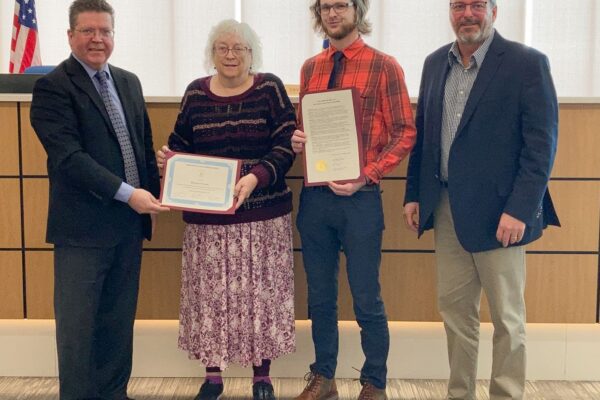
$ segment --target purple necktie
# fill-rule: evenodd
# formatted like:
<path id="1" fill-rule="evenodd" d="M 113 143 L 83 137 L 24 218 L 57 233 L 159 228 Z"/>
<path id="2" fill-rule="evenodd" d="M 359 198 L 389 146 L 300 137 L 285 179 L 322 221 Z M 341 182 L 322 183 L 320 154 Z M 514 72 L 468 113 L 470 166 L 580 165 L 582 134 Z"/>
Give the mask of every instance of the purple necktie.
<path id="1" fill-rule="evenodd" d="M 104 103 L 113 127 L 116 133 L 117 138 L 121 151 L 123 157 L 126 182 L 135 188 L 139 188 L 140 184 L 136 161 L 131 142 L 128 130 L 118 110 L 117 106 L 111 97 L 108 86 L 107 73 L 103 71 L 99 71 L 95 76 L 100 83 L 100 94 Z"/>

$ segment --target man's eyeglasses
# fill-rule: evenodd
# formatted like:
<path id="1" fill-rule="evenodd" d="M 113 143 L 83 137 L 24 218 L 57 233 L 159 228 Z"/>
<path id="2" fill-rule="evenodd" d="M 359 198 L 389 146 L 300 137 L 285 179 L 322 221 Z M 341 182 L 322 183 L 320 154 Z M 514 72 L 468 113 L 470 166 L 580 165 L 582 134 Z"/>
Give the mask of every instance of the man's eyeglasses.
<path id="1" fill-rule="evenodd" d="M 226 57 L 230 50 L 235 57 L 240 57 L 244 56 L 247 52 L 251 50 L 250 48 L 242 46 L 234 46 L 233 48 L 229 48 L 228 46 L 223 45 L 219 45 L 213 47 L 214 52 L 218 55 L 224 57 Z"/>
<path id="2" fill-rule="evenodd" d="M 337 15 L 342 14 L 346 12 L 350 6 L 353 6 L 353 2 L 348 2 L 344 3 L 336 3 L 332 5 L 324 4 L 320 5 L 318 9 L 320 15 L 329 15 L 332 9 L 334 10 Z"/>
<path id="3" fill-rule="evenodd" d="M 460 14 L 465 12 L 467 7 L 470 7 L 471 12 L 476 13 L 484 13 L 487 9 L 487 1 L 477 1 L 472 3 L 468 4 L 461 2 L 450 3 L 450 7 L 453 13 Z"/>
<path id="4" fill-rule="evenodd" d="M 105 39 L 114 37 L 114 31 L 109 29 L 101 29 L 86 28 L 82 29 L 75 29 L 75 31 L 79 32 L 83 37 L 88 38 L 94 37 L 98 33 L 101 38 Z"/>

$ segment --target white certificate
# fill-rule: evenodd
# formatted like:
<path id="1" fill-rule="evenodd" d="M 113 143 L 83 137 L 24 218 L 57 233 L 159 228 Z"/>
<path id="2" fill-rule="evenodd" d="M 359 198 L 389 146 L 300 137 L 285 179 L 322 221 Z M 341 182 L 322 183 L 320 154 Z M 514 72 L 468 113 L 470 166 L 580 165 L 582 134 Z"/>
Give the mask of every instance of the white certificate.
<path id="1" fill-rule="evenodd" d="M 179 153 L 168 153 L 165 166 L 160 200 L 163 205 L 175 209 L 212 213 L 233 214 L 235 211 L 234 188 L 239 177 L 241 164 L 239 160 L 208 156 Z"/>
<path id="2" fill-rule="evenodd" d="M 357 121 L 360 121 L 357 92 L 353 88 L 310 93 L 304 95 L 301 101 L 303 126 L 307 136 L 307 142 L 304 149 L 305 186 L 324 185 L 331 180 L 339 183 L 352 182 L 357 182 L 365 178 L 362 173 L 363 162 L 362 148 Z"/>

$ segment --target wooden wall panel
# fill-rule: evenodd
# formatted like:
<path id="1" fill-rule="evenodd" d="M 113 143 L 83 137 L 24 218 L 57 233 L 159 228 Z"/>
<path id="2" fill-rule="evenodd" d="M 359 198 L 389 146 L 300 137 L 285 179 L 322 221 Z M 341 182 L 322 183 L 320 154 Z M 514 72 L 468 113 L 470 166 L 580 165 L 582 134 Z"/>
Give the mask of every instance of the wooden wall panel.
<path id="1" fill-rule="evenodd" d="M 383 191 L 382 195 L 384 208 L 385 224 L 385 228 L 383 240 L 383 249 L 388 250 L 433 250 L 433 231 L 429 230 L 418 240 L 417 235 L 406 227 L 403 217 L 403 206 L 405 191 L 405 180 L 384 180 L 381 185 Z"/>
<path id="2" fill-rule="evenodd" d="M 143 255 L 140 283 L 140 291 L 136 318 L 141 319 L 178 319 L 181 272 L 181 251 L 175 251 L 161 252 L 155 251 L 145 251 Z"/>
<path id="3" fill-rule="evenodd" d="M 554 177 L 582 178 L 586 177 L 600 177 L 600 136 L 598 132 L 600 125 L 600 104 L 562 104 L 560 108 L 559 123 L 559 136 L 557 154 L 552 175 Z"/>
<path id="4" fill-rule="evenodd" d="M 526 290 L 527 318 L 528 322 L 562 323 L 596 323 L 596 298 L 598 286 L 598 255 L 562 254 L 528 254 L 527 259 L 527 285 Z"/>
<path id="5" fill-rule="evenodd" d="M 3 154 L 0 158 L 0 175 L 10 175 L 15 176 L 19 174 L 19 157 L 18 138 L 17 103 L 0 103 L 0 121 L 3 121 L 0 125 L 0 138 L 2 138 Z"/>
<path id="6" fill-rule="evenodd" d="M 22 253 L 19 251 L 0 251 L 0 319 L 20 319 L 24 317 L 23 298 Z"/>
<path id="7" fill-rule="evenodd" d="M 382 287 L 382 294 L 389 320 L 416 321 L 436 321 L 440 319 L 437 309 L 435 293 L 435 270 L 433 254 L 398 253 L 383 253 L 382 258 L 380 280 Z M 307 314 L 307 289 L 306 278 L 302 261 L 301 252 L 295 252 L 295 261 L 296 319 L 305 319 Z M 338 306 L 339 320 L 351 320 L 355 319 L 346 270 L 346 263 L 345 258 L 342 254 L 340 264 Z"/>
<path id="8" fill-rule="evenodd" d="M 54 319 L 53 296 L 54 286 L 53 251 L 30 251 L 25 253 L 26 275 L 27 318 L 32 319 Z"/>
<path id="9" fill-rule="evenodd" d="M 293 209 L 292 216 L 293 238 L 293 248 L 297 249 L 301 248 L 301 243 L 300 236 L 296 227 L 296 221 L 297 215 L 299 208 L 299 199 L 303 184 L 303 179 L 292 179 L 288 178 L 287 183 L 291 190 L 293 195 Z"/>
<path id="10" fill-rule="evenodd" d="M 551 180 L 550 187 L 563 228 L 548 228 L 542 239 L 529 246 L 528 251 L 558 251 L 579 252 L 583 254 L 528 254 L 528 280 L 526 294 L 529 322 L 595 322 L 597 297 L 600 206 L 600 155 L 596 149 L 600 147 L 600 136 L 596 133 L 600 122 L 600 105 L 561 104 L 559 146 L 553 176 L 575 180 Z M 404 227 L 402 213 L 405 179 L 393 179 L 406 176 L 407 159 L 382 183 L 386 228 L 384 232 L 381 277 L 383 295 L 390 320 L 440 321 L 436 306 L 434 254 L 418 252 L 433 249 L 433 234 L 429 231 L 420 241 Z M 145 243 L 145 249 L 164 249 L 172 251 L 144 251 L 138 318 L 178 318 L 180 268 L 180 250 L 184 225 L 178 211 L 159 215 L 155 240 Z M 21 227 L 18 159 L 17 122 L 16 103 L 1 103 L 0 108 L 0 133 L 6 146 L 12 149 L 0 162 L 0 176 L 10 176 L 0 180 L 0 221 L 0 248 L 21 249 Z M 27 251 L 25 256 L 28 318 L 52 318 L 52 294 L 53 276 L 51 251 Z M 23 178 L 25 242 L 27 248 L 51 248 L 45 243 L 48 185 L 47 178 Z M 23 316 L 22 285 L 10 283 L 8 291 L 1 285 L 20 279 L 21 251 L 0 252 L 0 318 L 4 317 L 6 307 L 12 307 L 10 314 Z M 21 103 L 23 174 L 46 176 L 46 155 L 29 123 L 29 103 Z M 153 129 L 155 149 L 165 144 L 175 122 L 180 104 L 148 104 Z M 294 253 L 295 264 L 296 316 L 300 319 L 307 318 L 306 283 L 300 250 Z M 294 248 L 301 249 L 301 244 L 295 226 L 295 220 L 302 183 L 302 157 L 298 157 L 289 174 L 288 183 L 294 193 Z M 342 256 L 339 301 L 340 319 L 355 319 Z M 482 320 L 490 321 L 485 298 L 482 304 Z M 591 181 L 577 178 L 597 178 Z M 4 301 L 5 292 L 10 300 Z"/>
<path id="11" fill-rule="evenodd" d="M 179 103 L 175 104 L 149 104 L 147 105 L 149 117 L 151 121 L 153 136 L 154 149 L 159 149 L 162 145 L 166 145 L 170 134 L 173 130 L 179 109 Z"/>
<path id="12" fill-rule="evenodd" d="M 20 190 L 19 179 L 0 179 L 0 248 L 21 248 L 21 243 Z"/>
<path id="13" fill-rule="evenodd" d="M 21 108 L 21 125 L 23 168 L 23 175 L 47 175 L 47 166 L 46 168 L 47 156 L 44 149 L 31 126 L 29 119 L 30 109 L 30 103 L 22 103 Z"/>
<path id="14" fill-rule="evenodd" d="M 308 319 L 308 302 L 307 291 L 306 276 L 303 265 L 302 258 L 302 253 L 299 251 L 294 251 L 294 274 L 295 308 L 295 316 L 296 320 L 304 320 Z"/>
<path id="15" fill-rule="evenodd" d="M 45 242 L 48 210 L 48 178 L 28 178 L 23 180 L 24 206 L 25 246 L 28 248 L 50 248 L 53 246 Z"/>
<path id="16" fill-rule="evenodd" d="M 558 228 L 553 226 L 546 229 L 541 239 L 528 246 L 528 250 L 543 251 L 598 251 L 599 241 L 600 199 L 600 181 L 551 181 L 549 185 L 554 204 L 562 226 Z"/>
<path id="17" fill-rule="evenodd" d="M 406 228 L 402 215 L 405 184 L 405 180 L 385 180 L 381 184 L 385 219 L 385 228 L 383 238 L 383 250 L 433 250 L 433 235 L 432 231 L 428 231 L 418 240 L 416 234 Z M 296 217 L 299 207 L 299 198 L 303 183 L 302 179 L 288 178 L 287 182 L 293 193 L 294 205 L 293 219 L 294 233 L 294 248 L 301 249 L 301 241 L 295 225 Z"/>
<path id="18" fill-rule="evenodd" d="M 297 155 L 295 160 L 292 166 L 288 172 L 287 176 L 294 177 L 298 177 L 302 178 L 304 176 L 303 165 L 303 159 L 301 155 Z"/>
<path id="19" fill-rule="evenodd" d="M 596 299 L 598 280 L 598 256 L 583 254 L 528 254 L 526 259 L 527 265 L 527 278 L 525 296 L 527 311 L 527 322 L 532 323 L 596 323 Z M 482 321 L 489 322 L 491 321 L 486 295 L 482 296 L 481 315 Z"/>
<path id="20" fill-rule="evenodd" d="M 382 260 L 381 277 L 382 291 L 389 320 L 410 321 L 439 321 L 440 319 L 437 309 L 435 268 L 435 259 L 433 254 L 396 253 L 384 253 Z"/>
<path id="21" fill-rule="evenodd" d="M 160 213 L 157 217 L 157 221 L 155 231 L 151 241 L 144 241 L 144 248 L 179 249 L 182 247 L 183 232 L 185 225 L 182 219 L 182 212 L 173 210 L 173 211 Z"/>

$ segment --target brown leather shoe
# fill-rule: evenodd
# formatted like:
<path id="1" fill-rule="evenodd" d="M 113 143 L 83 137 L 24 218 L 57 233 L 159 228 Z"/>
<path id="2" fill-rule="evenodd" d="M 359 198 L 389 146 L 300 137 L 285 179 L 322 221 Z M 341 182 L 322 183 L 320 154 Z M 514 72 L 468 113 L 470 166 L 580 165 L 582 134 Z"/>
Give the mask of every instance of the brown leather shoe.
<path id="1" fill-rule="evenodd" d="M 372 384 L 367 382 L 363 386 L 361 391 L 358 397 L 358 400 L 387 400 L 385 389 L 381 389 L 377 388 Z"/>
<path id="2" fill-rule="evenodd" d="M 310 372 L 305 376 L 305 380 L 308 382 L 305 388 L 300 395 L 293 400 L 338 400 L 338 394 L 335 379 L 328 379 L 321 375 Z"/>

